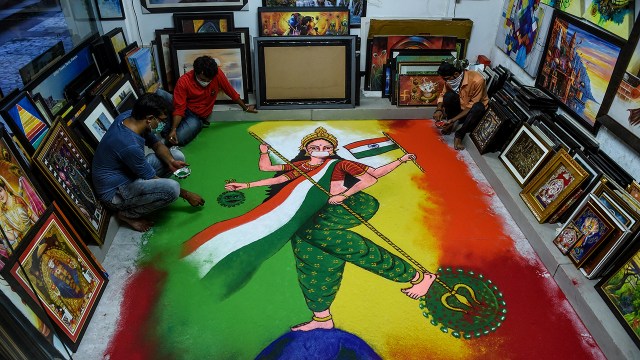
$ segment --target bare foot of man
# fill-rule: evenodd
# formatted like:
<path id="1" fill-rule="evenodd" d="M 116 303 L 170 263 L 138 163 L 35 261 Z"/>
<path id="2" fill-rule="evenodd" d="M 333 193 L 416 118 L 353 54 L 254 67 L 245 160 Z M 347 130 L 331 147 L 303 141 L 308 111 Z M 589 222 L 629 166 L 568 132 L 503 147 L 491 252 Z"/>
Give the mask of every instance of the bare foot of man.
<path id="1" fill-rule="evenodd" d="M 436 274 L 425 273 L 421 275 L 423 275 L 423 279 L 417 283 L 413 284 L 413 286 L 409 288 L 401 290 L 403 293 L 413 299 L 417 299 L 425 295 L 426 295 L 436 278 Z M 420 277 L 420 273 L 416 273 L 416 278 L 412 281 L 417 281 Z"/>
<path id="2" fill-rule="evenodd" d="M 295 326 L 290 329 L 293 331 L 308 331 L 318 329 L 330 329 L 334 328 L 334 323 L 331 315 L 328 309 L 324 311 L 314 313 L 312 321 L 300 324 Z"/>
<path id="3" fill-rule="evenodd" d="M 456 137 L 455 139 L 454 137 L 454 148 L 457 150 L 464 150 L 465 148 L 465 147 L 462 143 L 462 139 Z"/>
<path id="4" fill-rule="evenodd" d="M 151 229 L 154 224 L 152 221 L 142 218 L 131 218 L 124 216 L 118 211 L 117 218 L 125 222 L 135 230 L 141 232 L 145 232 Z"/>

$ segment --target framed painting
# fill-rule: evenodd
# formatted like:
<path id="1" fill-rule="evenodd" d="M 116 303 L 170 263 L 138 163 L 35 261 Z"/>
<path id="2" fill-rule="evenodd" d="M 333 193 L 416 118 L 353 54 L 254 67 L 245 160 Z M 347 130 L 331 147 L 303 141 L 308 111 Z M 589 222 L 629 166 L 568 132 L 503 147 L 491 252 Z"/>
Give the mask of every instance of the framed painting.
<path id="1" fill-rule="evenodd" d="M 617 227 L 611 217 L 611 214 L 605 209 L 600 201 L 594 196 L 590 194 L 589 198 L 583 206 L 577 211 L 575 216 L 571 220 L 583 235 L 573 246 L 568 254 L 571 261 L 579 268 L 596 250 Z"/>
<path id="2" fill-rule="evenodd" d="M 500 155 L 500 159 L 519 185 L 523 187 L 528 180 L 532 177 L 547 157 L 553 150 L 541 139 L 537 135 L 528 124 L 524 123 Z"/>
<path id="3" fill-rule="evenodd" d="M 141 5 L 148 11 L 152 13 L 171 13 L 184 11 L 185 12 L 218 11 L 236 11 L 241 10 L 247 4 L 248 0 L 224 0 L 220 1 L 184 0 L 179 1 L 173 0 L 141 0 Z"/>
<path id="4" fill-rule="evenodd" d="M 0 125 L 0 229 L 0 270 L 3 268 L 15 250 L 20 248 L 23 240 L 28 232 L 35 224 L 45 211 L 48 200 L 44 191 L 31 172 L 29 165 L 19 153 L 11 137 L 4 127 Z"/>
<path id="5" fill-rule="evenodd" d="M 573 15 L 577 18 L 581 18 L 583 14 L 584 10 L 584 0 L 550 0 L 553 1 L 552 6 L 563 12 Z"/>
<path id="6" fill-rule="evenodd" d="M 398 90 L 397 106 L 433 106 L 437 105 L 437 100 L 445 85 L 444 79 L 438 75 L 426 75 L 400 74 L 398 78 L 397 86 Z"/>
<path id="7" fill-rule="evenodd" d="M 605 209 L 611 213 L 619 222 L 629 229 L 636 230 L 640 224 L 640 216 L 633 207 L 626 203 L 624 199 L 619 196 L 608 184 L 612 183 L 607 180 L 600 183 L 600 186 L 595 187 L 592 192 L 601 202 Z"/>
<path id="8" fill-rule="evenodd" d="M 553 13 L 553 8 L 535 1 L 521 1 L 505 0 L 498 28 L 495 44 L 532 77 L 536 76 L 542 56 L 545 42 Z"/>
<path id="9" fill-rule="evenodd" d="M 223 12 L 219 13 L 177 13 L 173 14 L 174 25 L 177 33 L 206 33 L 227 32 L 234 29 L 234 16 L 232 12 Z"/>
<path id="10" fill-rule="evenodd" d="M 167 91 L 172 92 L 176 80 L 173 73 L 173 69 L 171 61 L 170 36 L 176 32 L 176 28 L 167 28 L 163 29 L 159 29 L 155 30 L 155 43 L 157 50 L 159 64 L 159 68 L 158 70 L 163 87 Z"/>
<path id="11" fill-rule="evenodd" d="M 330 7 L 343 6 L 343 2 L 334 1 L 314 0 L 301 1 L 291 0 L 262 0 L 262 6 L 267 7 L 294 7 L 298 8 L 305 7 Z M 353 0 L 345 2 L 347 7 L 348 7 L 350 15 L 350 28 L 359 28 L 361 25 L 361 18 L 367 15 L 366 14 L 367 0 Z"/>
<path id="12" fill-rule="evenodd" d="M 110 31 L 102 36 L 106 39 L 105 41 L 111 50 L 112 53 L 118 63 L 121 61 L 118 55 L 122 50 L 126 48 L 128 44 L 127 42 L 122 28 L 118 27 Z"/>
<path id="13" fill-rule="evenodd" d="M 210 43 L 172 43 L 171 46 L 173 66 L 173 71 L 177 78 L 193 69 L 193 61 L 198 57 L 205 55 L 209 56 L 216 60 L 218 66 L 226 76 L 232 86 L 245 102 L 248 101 L 247 78 L 245 63 L 245 50 L 244 45 L 237 43 L 220 44 Z M 217 96 L 218 102 L 227 103 L 232 103 L 231 98 L 221 91 Z"/>
<path id="14" fill-rule="evenodd" d="M 22 92 L 0 110 L 0 113 L 20 142 L 23 148 L 31 155 L 36 151 L 43 141 L 50 127 L 32 99 L 27 92 Z"/>
<path id="15" fill-rule="evenodd" d="M 639 201 L 640 201 L 640 185 L 637 181 L 633 180 L 631 184 L 629 184 L 626 190 L 632 197 Z"/>
<path id="16" fill-rule="evenodd" d="M 581 17 L 624 39 L 628 39 L 635 19 L 635 0 L 630 0 L 613 3 L 609 3 L 601 0 L 586 0 L 586 8 Z"/>
<path id="17" fill-rule="evenodd" d="M 560 12 L 556 12 L 553 17 L 545 49 L 536 80 L 536 87 L 540 88 L 559 101 L 562 107 L 572 116 L 581 120 L 581 124 L 594 133 L 598 131 L 599 123 L 595 121 L 602 103 L 623 43 L 622 39 L 608 33 L 601 29 L 575 19 Z"/>
<path id="18" fill-rule="evenodd" d="M 631 251 L 614 266 L 614 270 L 600 280 L 596 285 L 596 289 L 622 326 L 639 348 L 640 346 L 640 293 L 638 290 L 638 284 L 640 284 L 640 246 L 636 245 Z"/>
<path id="19" fill-rule="evenodd" d="M 54 120 L 54 116 L 53 115 L 47 106 L 45 101 L 40 94 L 34 94 L 36 95 L 32 97 L 33 102 L 45 121 L 50 125 L 52 124 Z"/>
<path id="20" fill-rule="evenodd" d="M 471 132 L 470 137 L 481 154 L 486 153 L 492 140 L 504 122 L 503 118 L 498 115 L 494 108 L 493 100 L 491 100 L 487 111 L 474 130 Z"/>
<path id="21" fill-rule="evenodd" d="M 104 102 L 101 97 L 96 97 L 87 107 L 78 118 L 74 120 L 73 124 L 81 129 L 85 139 L 92 148 L 95 149 L 102 138 L 114 121 L 114 117 Z M 115 97 L 120 100 L 120 95 L 116 93 Z M 134 93 L 132 86 L 129 90 Z M 128 96 L 134 96 L 130 92 Z M 127 91 L 126 89 L 121 92 Z"/>
<path id="22" fill-rule="evenodd" d="M 525 186 L 520 195 L 535 217 L 541 223 L 545 222 L 580 185 L 587 178 L 587 172 L 577 164 L 564 149 L 560 149 L 530 181 Z"/>
<path id="23" fill-rule="evenodd" d="M 241 35 L 241 42 L 244 46 L 245 50 L 245 63 L 247 79 L 247 89 L 250 93 L 254 90 L 253 88 L 254 84 L 253 77 L 252 56 L 251 55 L 251 45 L 252 39 L 250 35 L 250 29 L 247 27 L 235 27 L 233 31 Z"/>
<path id="24" fill-rule="evenodd" d="M 587 181 L 586 179 L 582 187 L 588 192 L 595 188 L 602 178 L 603 174 L 602 170 L 595 165 L 582 151 L 576 150 L 573 156 L 574 160 L 588 173 Z"/>
<path id="25" fill-rule="evenodd" d="M 121 20 L 125 19 L 125 17 L 122 0 L 95 0 L 96 2 L 99 18 L 101 20 Z"/>
<path id="26" fill-rule="evenodd" d="M 584 235 L 580 229 L 571 221 L 570 221 L 564 225 L 560 232 L 553 241 L 553 242 L 563 255 L 567 255 L 568 253 L 573 247 Z"/>
<path id="27" fill-rule="evenodd" d="M 626 47 L 621 55 L 621 63 L 612 82 L 602 107 L 606 109 L 597 120 L 603 124 L 617 136 L 636 151 L 640 153 L 640 40 L 640 21 L 637 21 L 635 25 Z"/>
<path id="28" fill-rule="evenodd" d="M 258 22 L 259 36 L 318 36 L 349 35 L 349 31 L 350 13 L 348 9 L 343 7 L 292 8 L 286 7 L 260 7 L 258 10 Z"/>
<path id="29" fill-rule="evenodd" d="M 141 88 L 141 93 L 154 93 L 160 85 L 154 53 L 152 52 L 150 47 L 144 47 L 130 56 L 126 57 L 131 65 L 133 71 L 132 76 L 140 81 Z"/>
<path id="30" fill-rule="evenodd" d="M 384 64 L 383 66 L 384 82 L 384 87 L 382 91 L 381 92 L 381 97 L 384 98 L 389 98 L 391 94 L 392 84 L 392 69 L 389 64 Z"/>
<path id="31" fill-rule="evenodd" d="M 11 268 L 12 277 L 28 295 L 32 302 L 42 306 L 54 325 L 58 329 L 57 333 L 72 350 L 76 351 L 108 281 L 100 265 L 96 263 L 89 251 L 82 243 L 80 238 L 62 212 L 54 202 L 43 216 L 27 241 L 25 248 L 18 257 L 18 261 Z"/>
<path id="32" fill-rule="evenodd" d="M 82 227 L 90 238 L 99 244 L 103 244 L 103 239 L 107 229 L 109 216 L 107 211 L 101 204 L 97 198 L 92 187 L 89 182 L 91 178 L 91 166 L 90 162 L 80 149 L 75 139 L 70 135 L 62 122 L 57 122 L 53 126 L 49 135 L 42 145 L 34 155 L 32 160 L 43 175 L 50 187 L 65 204 L 78 220 L 78 226 Z"/>
<path id="33" fill-rule="evenodd" d="M 129 110 L 133 107 L 133 104 L 138 97 L 138 95 L 132 83 L 130 76 L 125 75 L 107 92 L 103 94 L 105 100 L 115 115 L 118 115 L 123 112 Z"/>

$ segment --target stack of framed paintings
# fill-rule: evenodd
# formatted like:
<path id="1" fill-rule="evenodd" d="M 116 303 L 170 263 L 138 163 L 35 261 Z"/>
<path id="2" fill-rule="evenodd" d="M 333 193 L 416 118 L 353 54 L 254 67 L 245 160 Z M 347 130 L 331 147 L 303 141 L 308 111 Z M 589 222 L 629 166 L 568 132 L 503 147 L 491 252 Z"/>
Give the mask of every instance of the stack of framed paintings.
<path id="1" fill-rule="evenodd" d="M 270 36 L 331 36 L 335 35 L 340 36 L 349 35 L 350 21 L 350 11 L 345 7 L 260 7 L 258 10 L 258 22 L 259 36 L 263 37 Z"/>
<path id="2" fill-rule="evenodd" d="M 552 153 L 552 149 L 541 139 L 537 135 L 528 124 L 524 123 L 501 154 L 500 159 L 521 188 L 533 177 L 538 168 L 541 167 L 546 158 Z"/>
<path id="3" fill-rule="evenodd" d="M 289 0 L 262 0 L 262 7 L 289 7 L 304 8 L 308 7 L 312 8 L 323 7 L 336 7 L 337 1 L 331 2 L 312 0 L 303 1 Z M 354 0 L 346 2 L 348 7 L 350 17 L 349 22 L 351 28 L 359 28 L 361 24 L 361 18 L 366 16 L 366 12 L 367 0 Z"/>
<path id="4" fill-rule="evenodd" d="M 77 221 L 79 229 L 91 240 L 98 244 L 102 244 L 107 229 L 109 217 L 107 211 L 98 200 L 93 188 L 90 184 L 91 174 L 91 167 L 90 162 L 79 146 L 77 141 L 68 131 L 65 124 L 61 122 L 56 122 L 43 142 L 34 155 L 32 160 L 43 177 L 55 192 L 55 197 L 61 201 Z"/>
<path id="5" fill-rule="evenodd" d="M 160 85 L 159 77 L 156 64 L 155 63 L 155 59 L 150 47 L 144 47 L 126 56 L 129 65 L 130 75 L 137 81 L 134 81 L 138 84 L 140 93 L 154 93 Z"/>
<path id="6" fill-rule="evenodd" d="M 587 172 L 576 162 L 571 157 L 564 149 L 560 149 L 537 173 L 525 186 L 520 195 L 539 223 L 543 223 L 578 189 L 580 185 L 587 177 Z"/>
<path id="7" fill-rule="evenodd" d="M 555 12 L 553 17 L 544 52 L 536 80 L 536 87 L 540 88 L 559 101 L 564 110 L 581 121 L 586 128 L 595 133 L 599 125 L 595 120 L 604 98 L 607 86 L 611 80 L 616 62 L 620 54 L 623 40 L 600 29 L 578 20 L 561 12 Z"/>
<path id="8" fill-rule="evenodd" d="M 390 89 L 390 97 L 391 103 L 400 106 L 436 106 L 438 98 L 443 90 L 445 82 L 437 72 L 438 68 L 443 61 L 454 58 L 450 51 L 415 49 L 410 49 L 394 50 L 392 52 L 392 57 L 388 62 L 390 70 L 390 84 L 387 84 L 385 79 L 384 87 Z"/>
<path id="9" fill-rule="evenodd" d="M 6 279 L 20 289 L 23 300 L 33 309 L 41 309 L 52 322 L 57 334 L 72 351 L 76 351 L 108 281 L 105 271 L 82 242 L 79 234 L 75 232 L 69 221 L 54 201 L 29 232 L 9 269 L 5 269 Z"/>

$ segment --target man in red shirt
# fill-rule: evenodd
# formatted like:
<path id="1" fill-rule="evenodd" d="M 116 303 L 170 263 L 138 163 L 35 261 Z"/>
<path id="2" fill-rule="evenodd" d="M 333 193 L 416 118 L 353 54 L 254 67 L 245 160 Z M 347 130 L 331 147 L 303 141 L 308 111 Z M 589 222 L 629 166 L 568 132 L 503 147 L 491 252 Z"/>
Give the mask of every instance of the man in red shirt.
<path id="1" fill-rule="evenodd" d="M 208 127 L 210 123 L 210 118 L 218 94 L 221 90 L 226 94 L 246 112 L 257 113 L 253 105 L 246 105 L 229 82 L 225 74 L 219 69 L 215 60 L 208 56 L 202 56 L 195 59 L 192 70 L 186 73 L 179 78 L 174 89 L 173 96 L 161 89 L 157 93 L 173 103 L 174 107 L 172 120 L 161 134 L 171 145 L 185 145 L 193 140 L 201 130 L 203 126 Z"/>

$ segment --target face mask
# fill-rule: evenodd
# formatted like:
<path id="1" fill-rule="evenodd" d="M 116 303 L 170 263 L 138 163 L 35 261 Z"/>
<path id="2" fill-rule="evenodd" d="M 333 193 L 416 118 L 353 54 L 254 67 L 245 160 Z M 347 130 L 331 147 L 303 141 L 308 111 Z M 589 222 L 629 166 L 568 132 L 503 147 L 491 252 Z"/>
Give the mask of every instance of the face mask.
<path id="1" fill-rule="evenodd" d="M 201 80 L 196 78 L 196 81 L 203 87 L 207 87 L 211 82 L 210 80 L 209 82 L 201 81 Z"/>
<path id="2" fill-rule="evenodd" d="M 452 80 L 448 80 L 446 81 L 452 89 L 456 92 L 458 92 L 463 78 L 464 72 L 462 72 L 458 77 Z"/>
<path id="3" fill-rule="evenodd" d="M 310 153 L 310 156 L 315 157 L 321 158 L 325 158 L 331 156 L 331 155 L 329 152 L 325 151 L 315 151 Z"/>
<path id="4" fill-rule="evenodd" d="M 158 133 L 158 134 L 162 132 L 166 125 L 164 121 L 159 121 L 158 125 L 154 130 L 153 128 L 153 132 Z"/>

